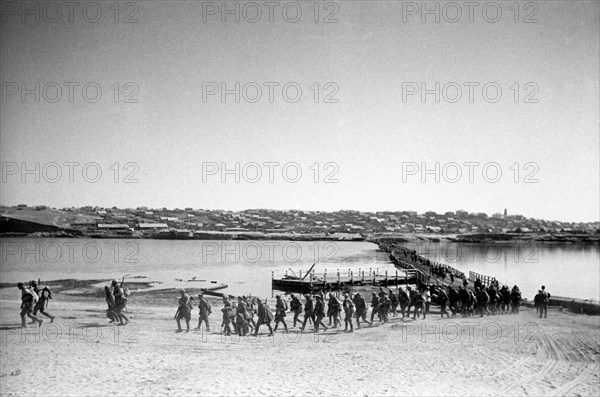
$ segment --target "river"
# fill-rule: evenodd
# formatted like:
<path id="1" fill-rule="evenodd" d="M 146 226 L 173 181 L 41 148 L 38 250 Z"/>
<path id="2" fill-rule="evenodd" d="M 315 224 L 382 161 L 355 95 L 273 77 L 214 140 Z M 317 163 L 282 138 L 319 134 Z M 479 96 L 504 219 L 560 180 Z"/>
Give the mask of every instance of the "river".
<path id="1" fill-rule="evenodd" d="M 338 270 L 344 275 L 350 270 L 356 272 L 371 268 L 375 271 L 395 273 L 395 268 L 390 262 L 386 253 L 379 251 L 375 244 L 363 242 L 342 242 L 316 241 L 312 242 L 280 241 L 228 241 L 182 240 L 104 239 L 13 238 L 4 238 L 0 240 L 1 253 L 0 282 L 9 283 L 34 279 L 50 280 L 65 279 L 119 279 L 126 274 L 129 281 L 137 277 L 146 277 L 151 281 L 159 281 L 159 288 L 176 287 L 184 288 L 212 286 L 211 281 L 228 285 L 226 292 L 234 295 L 247 294 L 271 296 L 271 275 L 282 276 L 287 271 L 291 274 L 306 272 L 314 262 L 316 273 L 326 272 L 334 277 Z M 206 284 L 195 282 L 184 282 L 194 278 L 198 280 L 206 280 Z"/>
<path id="2" fill-rule="evenodd" d="M 467 275 L 471 271 L 488 276 L 496 277 L 500 282 L 509 286 L 518 285 L 524 297 L 531 300 L 543 284 L 552 295 L 586 299 L 600 299 L 600 247 L 587 245 L 557 244 L 543 244 L 522 242 L 514 243 L 475 244 L 447 242 L 421 242 L 404 244 L 409 248 L 414 249 L 421 255 L 431 260 L 440 262 L 459 269 Z"/>
<path id="3" fill-rule="evenodd" d="M 343 274 L 371 269 L 394 275 L 395 269 L 384 252 L 378 250 L 375 244 L 364 242 L 341 242 L 317 241 L 311 242 L 277 241 L 224 241 L 184 240 L 23 238 L 1 238 L 0 243 L 0 283 L 10 283 L 34 279 L 51 280 L 72 278 L 81 279 L 102 279 L 143 277 L 160 283 L 157 287 L 194 287 L 212 285 L 211 280 L 229 285 L 227 292 L 234 295 L 243 294 L 270 296 L 272 271 L 277 276 L 305 271 L 314 263 L 316 273 L 325 271 L 334 276 L 338 270 Z M 531 299 L 543 283 L 552 295 L 598 299 L 600 294 L 600 246 L 506 244 L 508 245 L 489 245 L 425 242 L 406 244 L 428 258 L 451 265 L 468 274 L 469 270 L 496 277 L 502 282 L 511 285 L 518 284 L 526 298 Z M 206 280 L 206 284 L 184 281 L 193 279 Z"/>

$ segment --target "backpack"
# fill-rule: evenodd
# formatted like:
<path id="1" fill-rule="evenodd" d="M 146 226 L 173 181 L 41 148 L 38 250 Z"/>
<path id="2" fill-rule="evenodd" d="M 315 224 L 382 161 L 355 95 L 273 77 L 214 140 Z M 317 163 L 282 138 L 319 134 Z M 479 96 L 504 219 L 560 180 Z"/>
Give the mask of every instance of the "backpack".
<path id="1" fill-rule="evenodd" d="M 354 314 L 356 311 L 356 305 L 350 300 L 345 300 L 345 306 L 346 304 L 345 310 L 347 313 L 348 314 Z"/>
<path id="2" fill-rule="evenodd" d="M 301 304 L 299 300 L 295 299 L 293 301 L 292 299 L 290 306 L 292 311 L 301 311 Z"/>
<path id="3" fill-rule="evenodd" d="M 39 301 L 39 297 L 35 291 L 33 289 L 29 288 L 25 288 L 25 293 L 31 295 L 32 297 L 32 302 L 34 305 Z"/>
<path id="4" fill-rule="evenodd" d="M 543 303 L 547 304 L 549 301 L 549 294 L 547 292 L 543 291 L 541 297 L 540 301 Z"/>
<path id="5" fill-rule="evenodd" d="M 221 310 L 223 314 L 224 318 L 228 318 L 230 319 L 235 317 L 235 314 L 232 309 L 231 306 L 226 306 L 221 309 Z"/>

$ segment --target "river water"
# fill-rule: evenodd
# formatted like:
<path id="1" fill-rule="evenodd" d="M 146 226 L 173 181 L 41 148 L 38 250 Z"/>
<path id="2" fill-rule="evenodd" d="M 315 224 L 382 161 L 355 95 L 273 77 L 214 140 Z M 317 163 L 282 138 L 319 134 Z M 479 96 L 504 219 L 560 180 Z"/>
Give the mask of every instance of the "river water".
<path id="1" fill-rule="evenodd" d="M 495 277 L 502 283 L 511 286 L 518 285 L 524 297 L 531 300 L 543 284 L 551 295 L 587 299 L 600 299 L 600 246 L 561 244 L 511 243 L 501 244 L 476 244 L 445 242 L 420 242 L 404 244 L 409 248 L 413 249 L 426 258 L 452 266 L 462 271 L 468 276 L 470 270 L 484 275 Z"/>
<path id="2" fill-rule="evenodd" d="M 297 275 L 301 271 L 306 272 L 314 262 L 316 273 L 326 272 L 334 278 L 338 270 L 343 274 L 371 269 L 382 274 L 386 271 L 393 277 L 395 269 L 384 252 L 378 250 L 375 244 L 364 242 L 351 242 L 235 241 L 171 240 L 24 238 L 1 238 L 0 243 L 0 283 L 10 283 L 34 279 L 51 280 L 72 278 L 79 279 L 102 279 L 144 277 L 161 283 L 156 288 L 179 287 L 185 288 L 215 285 L 212 281 L 229 285 L 227 292 L 234 295 L 243 294 L 271 296 L 271 272 L 280 277 L 287 271 Z M 600 247 L 596 246 L 510 244 L 489 246 L 466 244 L 427 242 L 407 245 L 427 257 L 455 267 L 468 274 L 469 270 L 496 277 L 502 282 L 511 285 L 518 284 L 526 297 L 531 299 L 542 283 L 552 295 L 598 299 L 600 294 Z M 193 278 L 206 281 L 202 283 L 185 281 Z"/>
<path id="3" fill-rule="evenodd" d="M 4 238 L 0 240 L 1 253 L 0 282 L 9 283 L 40 278 L 44 280 L 71 279 L 105 279 L 120 278 L 126 274 L 128 280 L 142 276 L 161 283 L 157 288 L 184 288 L 214 286 L 211 282 L 229 285 L 228 289 L 223 291 L 234 295 L 243 294 L 252 294 L 256 296 L 271 296 L 271 276 L 305 273 L 315 262 L 315 273 L 327 272 L 333 280 L 339 268 L 340 274 L 348 274 L 349 269 L 357 274 L 366 269 L 367 275 L 370 269 L 384 273 L 395 274 L 395 268 L 388 258 L 375 244 L 363 242 L 332 242 L 324 241 L 306 242 L 284 241 L 223 241 L 183 240 L 21 238 Z M 207 282 L 189 282 L 193 278 Z"/>

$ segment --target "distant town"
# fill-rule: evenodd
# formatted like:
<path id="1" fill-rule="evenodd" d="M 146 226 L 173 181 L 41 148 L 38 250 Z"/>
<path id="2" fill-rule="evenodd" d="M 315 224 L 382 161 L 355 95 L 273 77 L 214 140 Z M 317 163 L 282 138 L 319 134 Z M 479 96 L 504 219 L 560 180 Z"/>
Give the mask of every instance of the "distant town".
<path id="1" fill-rule="evenodd" d="M 242 211 L 208 210 L 190 208 L 176 209 L 139 207 L 125 209 L 88 206 L 77 208 L 51 208 L 43 205 L 31 206 L 21 204 L 13 207 L 0 206 L 0 233 L 4 235 L 27 235 L 32 233 L 71 236 L 107 237 L 200 239 L 215 238 L 312 238 L 362 240 L 377 236 L 412 234 L 435 235 L 508 235 L 512 234 L 563 235 L 599 235 L 600 222 L 579 223 L 541 220 L 514 214 L 508 214 L 507 210 L 489 216 L 485 213 L 470 213 L 462 209 L 441 213 L 430 211 L 419 214 L 414 211 L 386 211 L 370 212 L 343 210 L 333 212 L 292 210 L 251 209 Z"/>

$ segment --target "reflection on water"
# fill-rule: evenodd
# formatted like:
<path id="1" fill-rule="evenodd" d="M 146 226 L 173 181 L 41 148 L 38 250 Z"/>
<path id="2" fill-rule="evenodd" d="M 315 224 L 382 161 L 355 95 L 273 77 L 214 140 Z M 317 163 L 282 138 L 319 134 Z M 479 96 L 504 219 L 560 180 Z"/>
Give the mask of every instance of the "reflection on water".
<path id="1" fill-rule="evenodd" d="M 415 249 L 420 254 L 430 259 L 450 265 L 464 272 L 472 271 L 482 274 L 495 277 L 501 282 L 510 285 L 519 285 L 524 297 L 531 300 L 543 283 L 547 289 L 552 295 L 588 299 L 600 299 L 600 246 L 583 246 L 564 244 L 536 244 L 523 242 L 508 244 L 477 244 L 445 242 L 420 242 L 405 244 L 408 248 Z"/>

